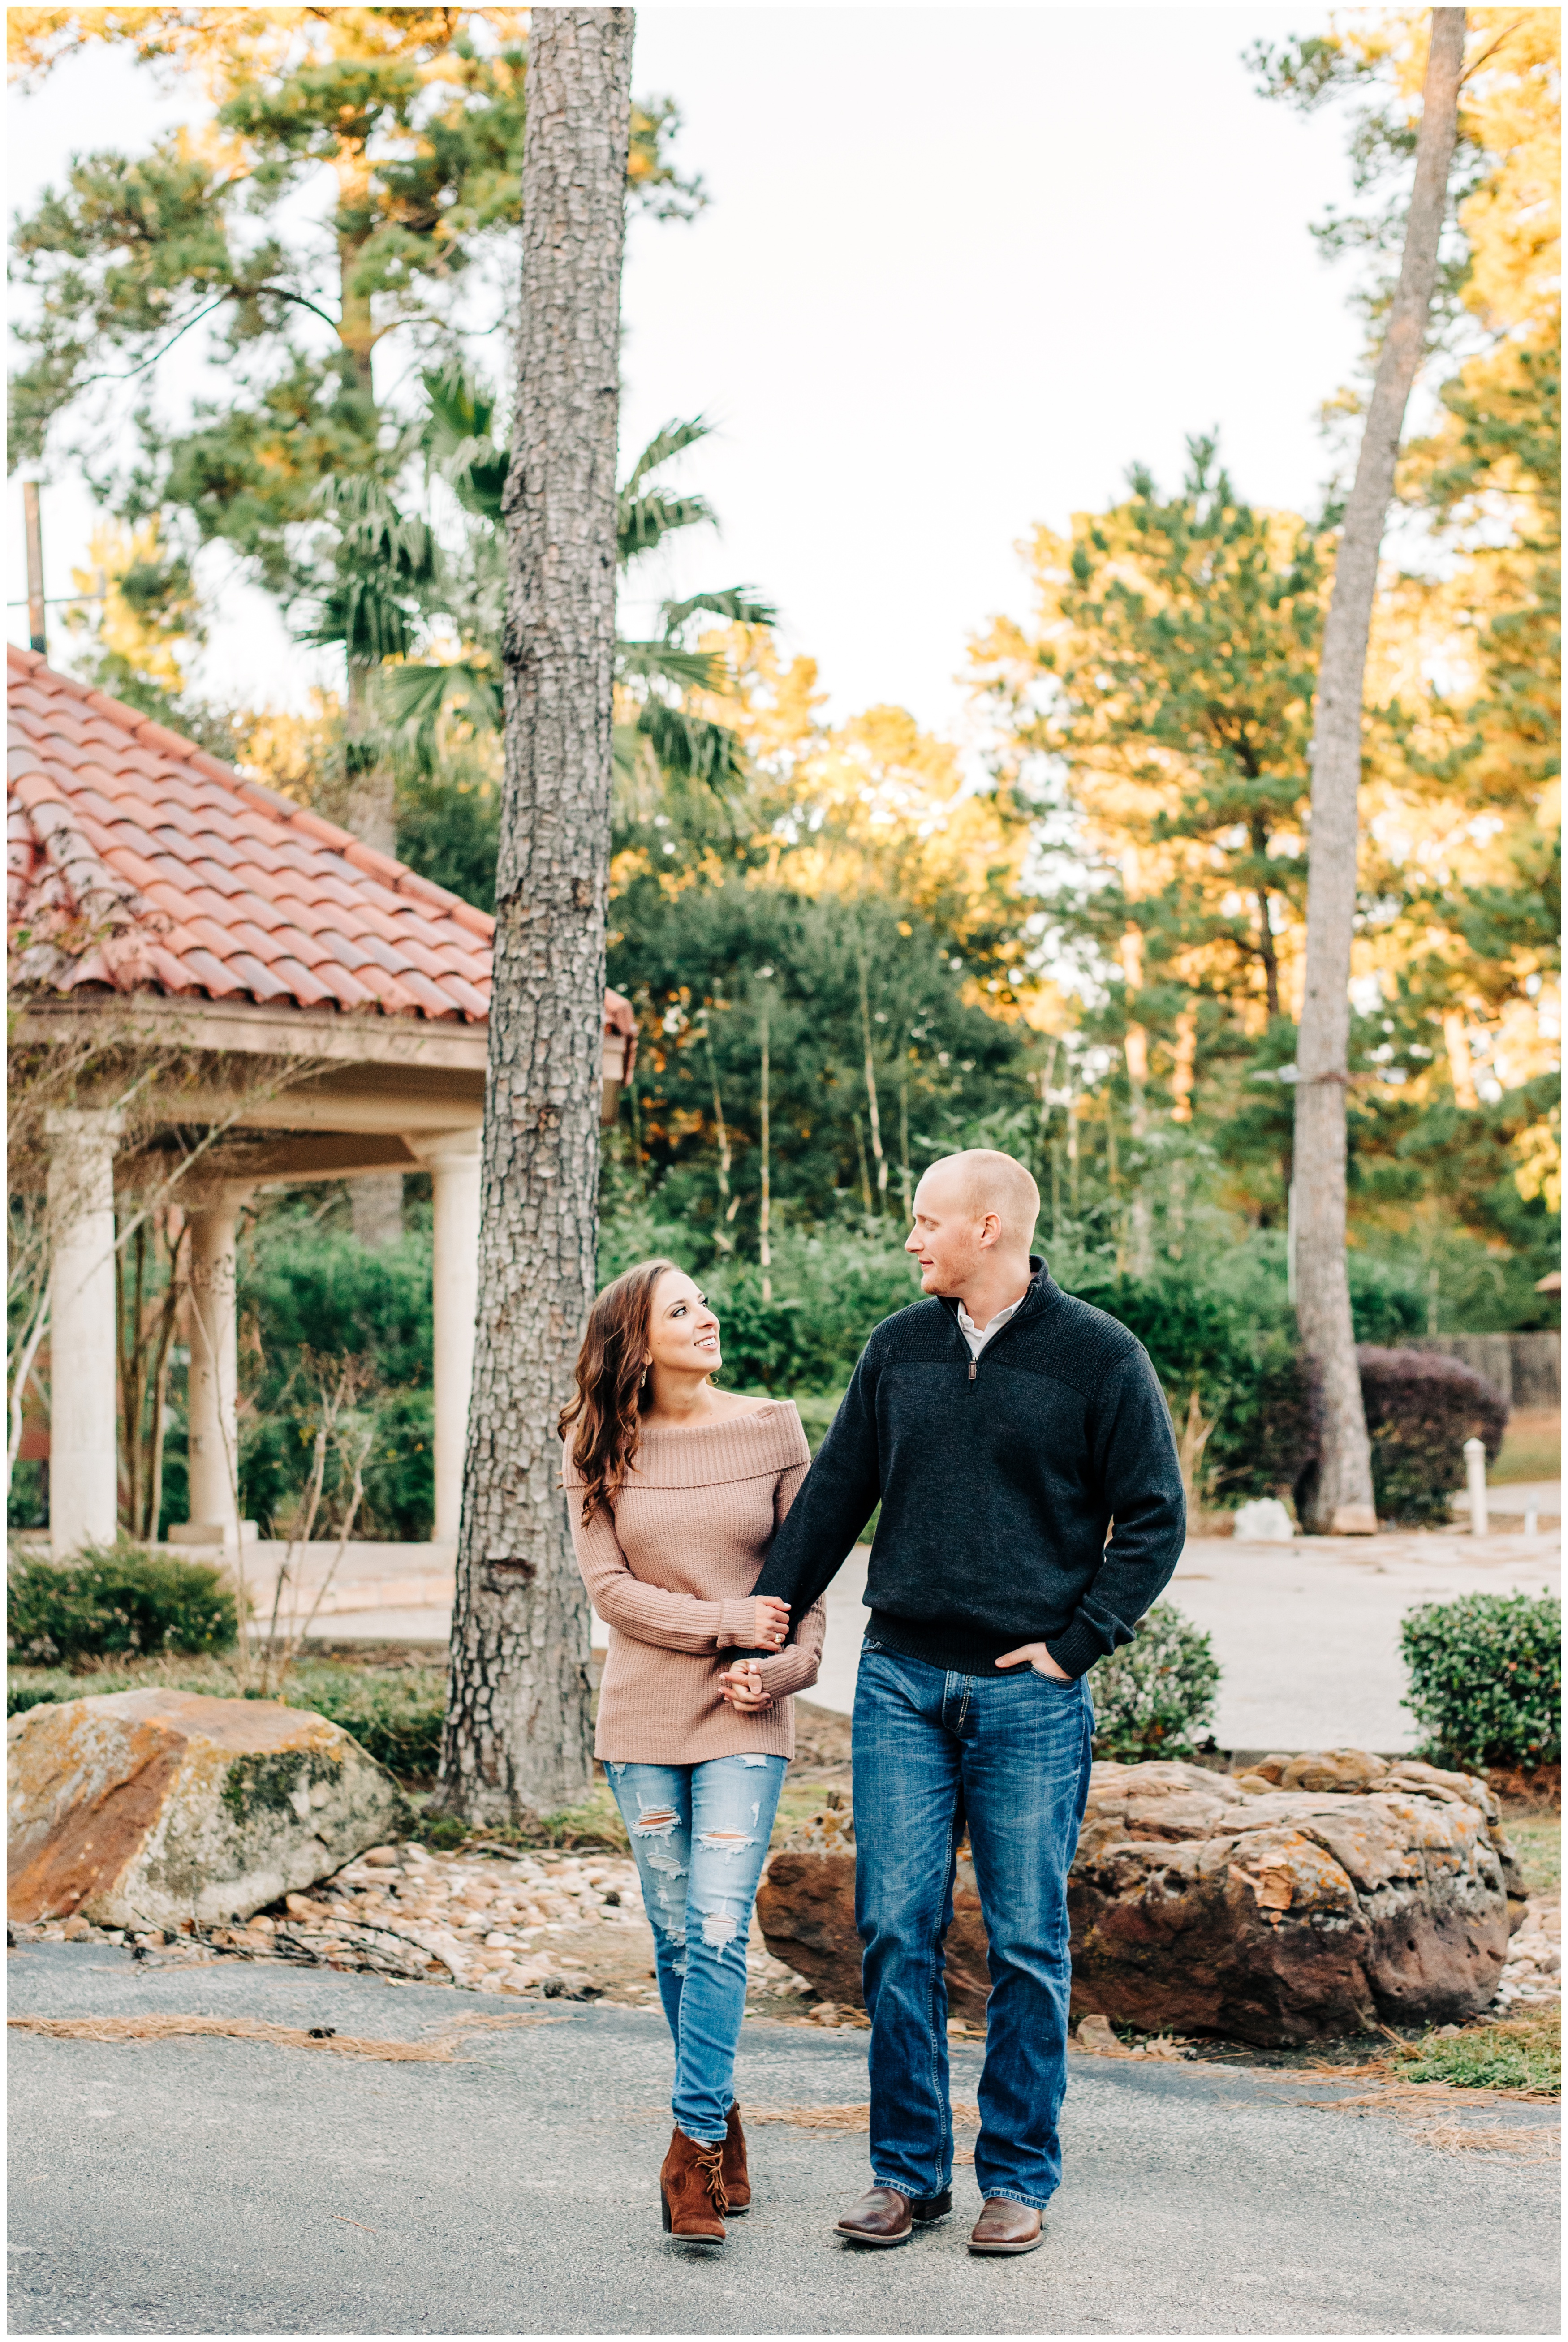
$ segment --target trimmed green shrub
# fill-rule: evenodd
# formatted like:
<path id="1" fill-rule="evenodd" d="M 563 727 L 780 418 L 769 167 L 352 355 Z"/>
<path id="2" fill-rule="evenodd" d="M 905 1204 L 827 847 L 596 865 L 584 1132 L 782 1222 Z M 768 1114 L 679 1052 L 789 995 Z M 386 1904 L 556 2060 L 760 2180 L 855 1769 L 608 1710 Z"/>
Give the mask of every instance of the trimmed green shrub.
<path id="1" fill-rule="evenodd" d="M 1508 1403 L 1492 1384 L 1459 1359 L 1441 1354 L 1363 1346 L 1356 1352 L 1371 1447 L 1373 1486 L 1379 1517 L 1403 1524 L 1438 1526 L 1451 1518 L 1451 1494 L 1464 1483 L 1464 1442 L 1474 1436 L 1483 1438 L 1490 1463 L 1500 1454 L 1509 1416 Z"/>
<path id="2" fill-rule="evenodd" d="M 1402 1652 L 1410 1673 L 1411 1694 L 1401 1703 L 1413 1714 L 1435 1753 L 1467 1767 L 1506 1767 L 1531 1770 L 1561 1761 L 1561 1601 L 1549 1596 L 1477 1594 L 1419 1606 L 1406 1615 L 1401 1627 Z"/>
<path id="3" fill-rule="evenodd" d="M 64 1564 L 31 1556 L 13 1562 L 8 1570 L 8 1651 L 15 1658 L 44 1665 L 123 1654 L 207 1654 L 231 1646 L 237 1635 L 236 1596 L 233 1586 L 215 1565 L 157 1555 L 123 1539 L 109 1546 L 86 1548 Z"/>
<path id="4" fill-rule="evenodd" d="M 1162 1601 L 1154 1606 L 1141 1623 L 1135 1638 L 1096 1665 L 1089 1680 L 1096 1719 L 1094 1746 L 1096 1756 L 1125 1762 L 1192 1756 L 1196 1751 L 1196 1736 L 1211 1726 L 1221 1672 L 1207 1633 L 1196 1627 L 1173 1603 Z"/>

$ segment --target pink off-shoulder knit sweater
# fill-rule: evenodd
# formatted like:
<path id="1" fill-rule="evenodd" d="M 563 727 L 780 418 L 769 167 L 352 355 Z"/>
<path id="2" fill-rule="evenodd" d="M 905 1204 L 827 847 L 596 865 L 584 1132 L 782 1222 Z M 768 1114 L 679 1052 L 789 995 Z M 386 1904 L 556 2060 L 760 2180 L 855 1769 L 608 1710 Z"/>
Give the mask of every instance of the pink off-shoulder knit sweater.
<path id="1" fill-rule="evenodd" d="M 741 1716 L 720 1697 L 724 1650 L 752 1645 L 752 1590 L 768 1546 L 809 1468 L 810 1454 L 796 1408 L 786 1401 L 690 1430 L 647 1429 L 610 1516 L 601 1507 L 585 1528 L 581 1519 L 583 1482 L 566 1448 L 563 1473 L 576 1556 L 594 1606 L 611 1629 L 595 1734 L 595 1755 L 608 1762 L 693 1764 L 739 1754 L 794 1754 L 793 1695 L 816 1681 L 826 1621 L 820 1601 L 797 1624 L 794 1642 L 758 1665 L 775 1704 L 759 1716 Z"/>

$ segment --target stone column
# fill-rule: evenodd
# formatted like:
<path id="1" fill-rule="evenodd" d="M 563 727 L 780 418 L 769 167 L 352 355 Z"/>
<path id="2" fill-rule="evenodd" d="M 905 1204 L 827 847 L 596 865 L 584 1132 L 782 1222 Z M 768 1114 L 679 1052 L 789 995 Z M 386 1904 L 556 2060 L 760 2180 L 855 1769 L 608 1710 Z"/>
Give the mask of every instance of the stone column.
<path id="1" fill-rule="evenodd" d="M 226 1183 L 193 1192 L 188 1200 L 190 1258 L 188 1413 L 189 1520 L 171 1526 L 171 1541 L 185 1544 L 237 1546 L 250 1525 L 240 1522 L 237 1492 L 237 1329 L 235 1287 L 236 1223 L 248 1189 Z"/>
<path id="2" fill-rule="evenodd" d="M 434 1200 L 434 1541 L 455 1544 L 459 1529 L 475 1330 L 480 1202 L 480 1132 L 473 1129 L 406 1140 L 432 1171 Z"/>
<path id="3" fill-rule="evenodd" d="M 52 1552 L 62 1558 L 88 1543 L 113 1542 L 117 1526 L 116 1324 L 113 1158 L 123 1127 L 122 1115 L 108 1110 L 57 1109 L 47 1114 L 45 1131 L 51 1146 L 48 1188 L 51 1245 L 50 1349 L 51 1417 L 49 1487 Z"/>

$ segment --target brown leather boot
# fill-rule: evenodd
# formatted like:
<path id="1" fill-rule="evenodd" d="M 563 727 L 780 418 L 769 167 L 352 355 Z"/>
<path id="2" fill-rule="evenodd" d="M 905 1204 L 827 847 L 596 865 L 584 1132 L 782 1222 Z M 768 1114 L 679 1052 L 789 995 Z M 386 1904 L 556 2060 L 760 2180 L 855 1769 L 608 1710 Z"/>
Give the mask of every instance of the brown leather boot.
<path id="1" fill-rule="evenodd" d="M 882 2247 L 899 2246 L 910 2239 L 915 2224 L 929 2224 L 945 2217 L 953 2207 L 950 2189 L 933 2198 L 911 2198 L 895 2190 L 873 2186 L 835 2222 L 835 2230 L 861 2245 Z"/>
<path id="2" fill-rule="evenodd" d="M 732 2102 L 728 2114 L 726 2136 L 723 2151 L 722 2173 L 729 2217 L 744 2213 L 750 2207 L 751 2198 L 746 2144 L 737 2102 Z"/>
<path id="3" fill-rule="evenodd" d="M 723 2215 L 727 2207 L 723 2175 L 724 2144 L 707 2147 L 691 2139 L 676 2126 L 659 2177 L 664 2230 L 678 2238 L 722 2245 L 727 2240 Z"/>
<path id="4" fill-rule="evenodd" d="M 1002 2255 L 1024 2254 L 1037 2249 L 1044 2240 L 1040 2211 L 1010 2198 L 986 2197 L 981 2216 L 971 2234 L 969 2250 L 975 2254 Z"/>

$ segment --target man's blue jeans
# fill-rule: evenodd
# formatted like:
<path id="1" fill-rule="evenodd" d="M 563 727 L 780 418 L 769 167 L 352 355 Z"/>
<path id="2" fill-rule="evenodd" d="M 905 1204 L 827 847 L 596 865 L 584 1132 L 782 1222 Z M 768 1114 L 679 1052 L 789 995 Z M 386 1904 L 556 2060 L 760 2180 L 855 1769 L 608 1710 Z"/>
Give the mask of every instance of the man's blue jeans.
<path id="1" fill-rule="evenodd" d="M 752 1909 L 787 1765 L 781 1756 L 744 1754 L 686 1766 L 606 1763 L 605 1770 L 629 1834 L 654 1935 L 659 1990 L 675 2047 L 674 2118 L 685 2136 L 704 2145 L 719 2144 L 725 2136 L 746 1987 L 745 1960 Z"/>
<path id="2" fill-rule="evenodd" d="M 956 1853 L 965 1821 L 989 1943 L 990 1991 L 974 2174 L 982 2194 L 1044 2208 L 1061 2180 L 1058 2117 L 1064 2094 L 1071 1978 L 1065 1885 L 1088 1791 L 1093 1715 L 1086 1680 L 1060 1685 L 1024 1664 L 986 1677 L 946 1672 L 866 1640 L 860 1661 L 853 1724 L 857 1924 L 863 1945 L 864 1993 L 872 2025 L 870 2059 L 873 2181 L 919 2199 L 937 2196 L 951 2184 L 953 2147 L 946 2030 L 948 2010 L 942 1940 L 952 1920 Z"/>

